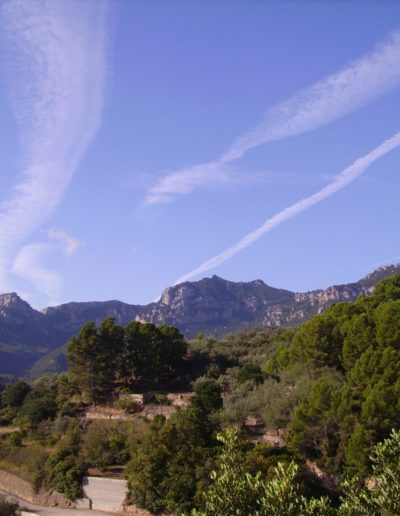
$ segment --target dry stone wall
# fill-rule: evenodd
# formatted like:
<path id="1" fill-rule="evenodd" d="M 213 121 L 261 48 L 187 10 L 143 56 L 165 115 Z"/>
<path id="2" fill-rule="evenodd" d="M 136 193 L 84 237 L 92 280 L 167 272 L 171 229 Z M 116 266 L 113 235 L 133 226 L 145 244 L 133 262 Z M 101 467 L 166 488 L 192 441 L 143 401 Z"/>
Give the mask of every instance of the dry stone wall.
<path id="1" fill-rule="evenodd" d="M 0 470 L 0 490 L 11 494 L 26 501 L 34 504 L 52 506 L 75 508 L 76 504 L 67 499 L 66 497 L 59 493 L 55 492 L 50 493 L 48 490 L 41 490 L 37 493 L 35 493 L 30 483 L 13 474 L 3 470 Z"/>

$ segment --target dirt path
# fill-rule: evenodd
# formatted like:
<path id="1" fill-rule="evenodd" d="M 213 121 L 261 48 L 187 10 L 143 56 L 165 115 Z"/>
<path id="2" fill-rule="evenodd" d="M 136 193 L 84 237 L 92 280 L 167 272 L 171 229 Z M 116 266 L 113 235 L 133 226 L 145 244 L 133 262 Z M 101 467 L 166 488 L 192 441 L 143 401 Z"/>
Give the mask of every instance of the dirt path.
<path id="1" fill-rule="evenodd" d="M 66 509 L 54 507 L 47 507 L 35 505 L 25 501 L 7 493 L 0 491 L 0 495 L 4 496 L 10 501 L 17 501 L 21 507 L 27 508 L 28 510 L 36 512 L 39 516 L 77 516 L 81 515 L 90 516 L 105 516 L 110 515 L 115 513 L 102 512 L 90 510 L 84 510 Z"/>

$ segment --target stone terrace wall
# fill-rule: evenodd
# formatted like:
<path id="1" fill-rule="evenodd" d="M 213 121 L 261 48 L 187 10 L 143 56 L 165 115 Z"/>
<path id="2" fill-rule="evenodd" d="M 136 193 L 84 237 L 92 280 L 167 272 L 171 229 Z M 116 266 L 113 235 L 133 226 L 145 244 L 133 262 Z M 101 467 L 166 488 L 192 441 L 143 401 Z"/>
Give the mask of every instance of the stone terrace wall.
<path id="1" fill-rule="evenodd" d="M 0 490 L 4 491 L 33 504 L 73 508 L 77 506 L 61 494 L 56 492 L 51 493 L 45 490 L 41 490 L 37 493 L 35 493 L 30 483 L 13 474 L 3 470 L 0 470 Z"/>
<path id="2" fill-rule="evenodd" d="M 83 489 L 85 496 L 91 500 L 91 508 L 94 510 L 113 512 L 117 512 L 122 510 L 127 491 L 127 484 L 126 480 L 122 480 L 94 477 L 84 477 L 83 484 Z"/>

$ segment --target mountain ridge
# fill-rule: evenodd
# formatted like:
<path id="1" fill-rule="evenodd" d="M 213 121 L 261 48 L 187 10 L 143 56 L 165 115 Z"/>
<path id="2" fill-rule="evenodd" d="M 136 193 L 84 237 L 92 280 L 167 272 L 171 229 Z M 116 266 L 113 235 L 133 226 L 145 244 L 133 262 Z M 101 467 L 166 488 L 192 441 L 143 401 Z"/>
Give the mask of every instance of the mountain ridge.
<path id="1" fill-rule="evenodd" d="M 300 293 L 269 286 L 260 279 L 247 282 L 234 282 L 215 276 L 192 282 L 185 282 L 165 289 L 157 302 L 141 305 L 128 304 L 117 300 L 105 301 L 71 302 L 37 311 L 15 293 L 0 294 L 0 374 L 9 373 L 20 374 L 49 352 L 54 362 L 54 350 L 65 344 L 88 320 L 94 320 L 97 325 L 106 317 L 114 317 L 117 323 L 124 325 L 133 320 L 158 324 L 170 324 L 176 326 L 189 339 L 201 332 L 217 336 L 251 327 L 268 327 L 295 326 L 325 309 L 334 302 L 351 301 L 362 295 L 369 295 L 378 281 L 384 277 L 400 272 L 400 263 L 379 268 L 358 281 Z"/>

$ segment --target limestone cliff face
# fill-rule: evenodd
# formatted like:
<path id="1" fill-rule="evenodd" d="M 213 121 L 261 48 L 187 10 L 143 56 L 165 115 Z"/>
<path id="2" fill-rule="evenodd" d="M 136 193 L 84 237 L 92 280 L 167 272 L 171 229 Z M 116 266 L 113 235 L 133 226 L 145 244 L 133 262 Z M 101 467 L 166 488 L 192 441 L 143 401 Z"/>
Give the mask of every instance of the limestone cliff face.
<path id="1" fill-rule="evenodd" d="M 188 282 L 166 289 L 158 302 L 143 308 L 138 316 L 138 319 L 158 324 L 163 323 L 173 324 L 179 327 L 185 335 L 193 336 L 198 332 L 221 334 L 250 326 L 260 325 L 264 314 L 269 310 L 282 304 L 292 303 L 294 293 L 270 287 L 260 280 L 244 283 L 230 282 L 216 276 L 195 282 Z"/>
<path id="2" fill-rule="evenodd" d="M 246 282 L 231 282 L 215 276 L 194 282 L 186 282 L 166 289 L 157 302 L 144 306 L 127 304 L 118 301 L 71 303 L 45 309 L 42 313 L 33 309 L 15 293 L 0 295 L 0 374 L 24 371 L 40 357 L 66 343 L 71 336 L 77 333 L 84 323 L 92 319 L 98 325 L 105 317 L 114 317 L 117 323 L 124 325 L 133 320 L 158 324 L 173 324 L 187 337 L 191 338 L 200 332 L 219 336 L 248 327 L 266 326 L 270 327 L 293 326 L 300 324 L 310 317 L 325 310 L 331 303 L 354 300 L 360 295 L 369 295 L 377 282 L 386 276 L 400 272 L 400 264 L 380 268 L 356 283 L 333 286 L 324 290 L 296 293 L 268 286 L 261 280 Z"/>
<path id="3" fill-rule="evenodd" d="M 15 293 L 9 293 L 0 295 L 0 343 L 15 344 L 21 344 L 27 341 L 33 341 L 38 345 L 45 345 L 49 336 L 43 315 L 39 312 L 31 308 L 29 304 L 23 300 Z"/>

